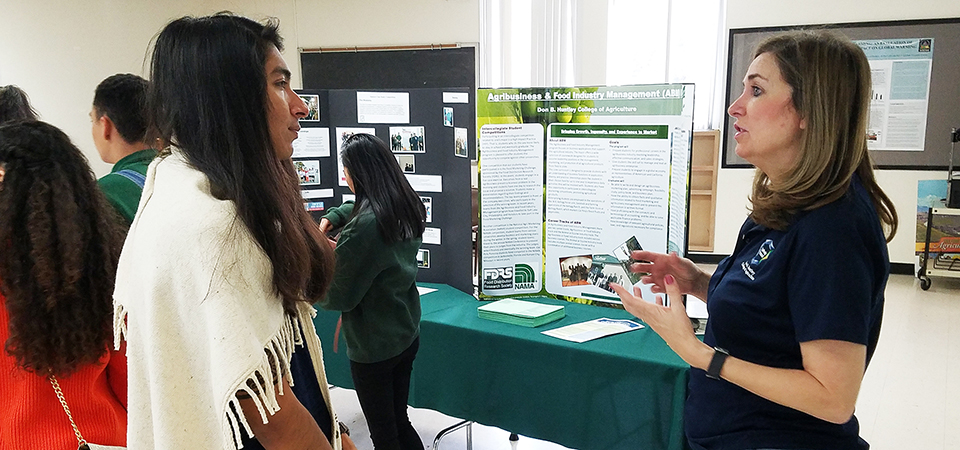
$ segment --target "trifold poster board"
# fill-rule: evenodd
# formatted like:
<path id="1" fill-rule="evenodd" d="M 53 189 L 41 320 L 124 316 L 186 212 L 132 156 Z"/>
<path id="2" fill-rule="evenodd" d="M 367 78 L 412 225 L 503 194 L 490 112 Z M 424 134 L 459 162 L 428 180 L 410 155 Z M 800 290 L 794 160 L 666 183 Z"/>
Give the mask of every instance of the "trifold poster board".
<path id="1" fill-rule="evenodd" d="M 620 305 L 609 284 L 639 285 L 639 277 L 626 269 L 631 249 L 686 253 L 694 85 L 690 84 L 601 87 L 509 89 L 478 89 L 477 112 L 480 197 L 480 294 L 490 297 L 536 294 L 554 296 L 589 303 Z"/>
<path id="2" fill-rule="evenodd" d="M 427 213 L 426 228 L 418 256 L 418 281 L 446 284 L 473 295 L 471 216 L 471 159 L 474 155 L 475 106 L 472 88 L 430 88 L 425 89 L 371 90 L 339 89 L 306 89 L 297 91 L 308 107 L 307 117 L 300 121 L 299 137 L 294 143 L 293 163 L 300 179 L 304 206 L 317 221 L 330 209 L 353 197 L 343 174 L 339 148 L 346 137 L 356 133 L 374 134 L 386 143 L 410 184 L 419 195 Z"/>

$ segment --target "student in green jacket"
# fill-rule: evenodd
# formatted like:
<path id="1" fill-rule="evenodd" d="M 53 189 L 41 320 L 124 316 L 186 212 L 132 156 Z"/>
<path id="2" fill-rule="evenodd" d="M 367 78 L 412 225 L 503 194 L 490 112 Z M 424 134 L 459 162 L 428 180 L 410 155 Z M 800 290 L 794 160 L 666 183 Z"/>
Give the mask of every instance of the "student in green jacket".
<path id="1" fill-rule="evenodd" d="M 425 211 L 419 196 L 408 183 L 393 155 L 383 141 L 369 134 L 355 134 L 343 143 L 341 156 L 348 185 L 356 195 L 356 203 L 349 202 L 331 210 L 319 221 L 322 232 L 343 227 L 336 245 L 336 266 L 333 284 L 319 306 L 325 309 L 342 311 L 343 330 L 355 389 L 376 450 L 423 450 L 423 444 L 407 416 L 407 403 L 412 366 L 419 346 L 420 299 L 415 282 L 418 268 L 416 258 L 424 229 Z"/>
<path id="2" fill-rule="evenodd" d="M 90 115 L 92 126 L 92 137 L 99 154 L 104 162 L 114 165 L 110 173 L 100 178 L 98 184 L 110 203 L 124 219 L 127 226 L 131 224 L 138 207 L 145 181 L 146 172 L 150 163 L 158 153 L 148 142 L 147 133 L 148 129 L 145 99 L 149 83 L 141 77 L 131 74 L 116 74 L 105 79 L 97 86 Z"/>

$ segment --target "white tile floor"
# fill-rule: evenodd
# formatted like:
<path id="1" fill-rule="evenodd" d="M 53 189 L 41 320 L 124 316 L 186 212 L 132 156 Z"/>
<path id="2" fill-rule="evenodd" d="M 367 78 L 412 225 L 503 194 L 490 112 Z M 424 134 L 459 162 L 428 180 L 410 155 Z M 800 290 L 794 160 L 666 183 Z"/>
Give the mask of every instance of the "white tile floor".
<path id="1" fill-rule="evenodd" d="M 946 450 L 960 449 L 960 279 L 934 278 L 931 289 L 923 292 L 915 278 L 907 275 L 891 275 L 887 288 L 883 327 L 879 344 L 862 384 L 856 414 L 861 423 L 861 434 L 871 445 L 871 450 L 901 450 L 905 449 Z M 508 441 L 509 432 L 491 427 L 473 425 L 473 449 L 478 450 L 563 450 L 562 446 L 522 436 L 518 442 Z M 351 428 L 351 434 L 360 450 L 373 449 L 354 391 L 334 388 L 333 401 L 341 420 Z M 432 449 L 435 435 L 441 430 L 460 421 L 434 411 L 411 408 L 410 417 L 428 449 Z M 465 450 L 465 430 L 459 430 L 444 438 L 439 447 L 445 450 Z"/>

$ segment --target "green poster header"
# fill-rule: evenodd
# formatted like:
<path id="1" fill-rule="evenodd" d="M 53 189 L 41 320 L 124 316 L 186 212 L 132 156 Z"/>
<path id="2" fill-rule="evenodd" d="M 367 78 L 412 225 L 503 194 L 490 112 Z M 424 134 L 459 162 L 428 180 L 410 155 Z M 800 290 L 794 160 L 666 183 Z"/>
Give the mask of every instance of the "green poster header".
<path id="1" fill-rule="evenodd" d="M 587 125 L 555 124 L 550 127 L 550 137 L 555 138 L 607 138 L 630 139 L 668 139 L 668 125 Z"/>

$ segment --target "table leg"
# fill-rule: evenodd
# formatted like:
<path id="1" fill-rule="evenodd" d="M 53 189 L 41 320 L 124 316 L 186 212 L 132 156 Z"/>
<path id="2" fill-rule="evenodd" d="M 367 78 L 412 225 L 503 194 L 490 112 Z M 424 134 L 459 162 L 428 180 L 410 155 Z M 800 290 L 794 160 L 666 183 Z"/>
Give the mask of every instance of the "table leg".
<path id="1" fill-rule="evenodd" d="M 472 426 L 473 421 L 464 420 L 460 422 L 444 429 L 439 432 L 435 438 L 432 449 L 437 450 L 440 440 L 447 435 L 462 428 L 466 427 L 467 446 L 467 450 L 472 450 Z"/>

